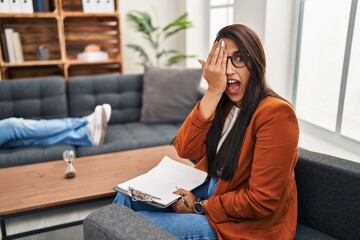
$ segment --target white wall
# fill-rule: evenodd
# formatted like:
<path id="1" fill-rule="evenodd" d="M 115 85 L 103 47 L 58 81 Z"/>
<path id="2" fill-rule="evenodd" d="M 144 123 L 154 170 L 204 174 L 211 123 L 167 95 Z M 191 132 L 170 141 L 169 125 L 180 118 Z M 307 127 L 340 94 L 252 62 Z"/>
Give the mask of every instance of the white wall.
<path id="1" fill-rule="evenodd" d="M 121 34 L 122 44 L 121 42 L 123 65 L 123 73 L 127 74 L 136 73 L 142 73 L 144 69 L 142 66 L 137 64 L 139 61 L 139 56 L 132 50 L 125 46 L 128 44 L 139 44 L 146 48 L 147 43 L 129 22 L 126 21 L 126 14 L 131 10 L 145 11 L 149 13 L 153 20 L 153 25 L 162 27 L 175 19 L 185 12 L 185 0 L 176 1 L 160 0 L 119 0 L 120 4 Z M 176 49 L 185 53 L 185 33 L 181 33 L 169 38 L 164 44 L 164 48 Z"/>
<path id="2" fill-rule="evenodd" d="M 234 0 L 234 23 L 238 23 L 243 24 L 249 27 L 255 31 L 258 35 L 262 42 L 264 41 L 265 28 L 266 6 L 267 0 Z"/>
<path id="3" fill-rule="evenodd" d="M 293 82 L 294 60 L 295 35 L 296 31 L 295 24 L 297 20 L 297 15 L 294 15 L 294 11 L 296 7 L 295 0 L 267 0 L 266 9 L 264 29 L 264 46 L 267 58 L 267 79 L 271 87 L 283 97 L 291 101 L 292 96 Z"/>
<path id="4" fill-rule="evenodd" d="M 234 17 L 234 23 L 239 23 L 247 25 L 255 31 L 259 36 L 264 46 L 267 62 L 266 74 L 269 85 L 282 96 L 291 101 L 292 89 L 293 69 L 292 67 L 294 63 L 292 59 L 293 57 L 293 40 L 294 14 L 295 0 L 235 0 Z"/>
<path id="5" fill-rule="evenodd" d="M 200 68 L 201 66 L 197 59 L 207 59 L 208 49 L 209 34 L 208 21 L 209 15 L 208 11 L 209 7 L 209 0 L 186 0 L 186 10 L 189 15 L 189 20 L 193 23 L 193 27 L 186 30 L 186 37 L 185 35 L 186 43 L 185 45 L 187 54 L 196 55 L 196 58 L 187 59 L 186 63 L 186 67 Z"/>

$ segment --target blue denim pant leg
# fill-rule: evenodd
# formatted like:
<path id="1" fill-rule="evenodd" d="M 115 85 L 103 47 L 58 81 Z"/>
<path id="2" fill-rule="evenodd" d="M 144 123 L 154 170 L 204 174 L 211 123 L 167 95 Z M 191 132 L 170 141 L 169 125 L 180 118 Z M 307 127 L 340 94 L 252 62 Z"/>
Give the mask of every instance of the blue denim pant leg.
<path id="1" fill-rule="evenodd" d="M 45 146 L 57 144 L 62 144 L 82 146 L 88 146 L 92 145 L 87 127 L 87 121 L 86 117 L 81 118 L 66 118 L 46 120 L 34 120 L 19 118 L 9 118 L 0 121 L 0 147 L 18 147 L 36 145 Z"/>
<path id="2" fill-rule="evenodd" d="M 132 201 L 131 197 L 121 193 L 118 193 L 113 203 L 122 204 L 134 210 L 141 216 L 149 221 L 180 239 L 218 239 L 211 228 L 205 215 L 191 214 L 179 214 L 174 211 L 171 206 L 163 209 L 138 201 Z M 202 197 L 207 198 L 212 195 L 218 181 L 211 179 L 191 192 L 197 197 Z"/>

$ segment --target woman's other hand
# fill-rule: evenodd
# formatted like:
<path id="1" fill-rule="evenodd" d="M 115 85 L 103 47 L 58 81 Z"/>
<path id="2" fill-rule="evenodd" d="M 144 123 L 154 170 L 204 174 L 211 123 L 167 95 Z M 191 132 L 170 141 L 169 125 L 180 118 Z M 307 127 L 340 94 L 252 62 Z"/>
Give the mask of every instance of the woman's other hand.
<path id="1" fill-rule="evenodd" d="M 188 208 L 181 198 L 176 202 L 172 204 L 172 206 L 175 212 L 180 213 L 194 213 L 194 209 L 193 211 L 195 201 L 196 199 L 194 195 L 191 192 L 180 188 L 180 189 L 174 192 L 175 193 L 173 194 L 182 195 L 187 202 L 188 204 Z"/>

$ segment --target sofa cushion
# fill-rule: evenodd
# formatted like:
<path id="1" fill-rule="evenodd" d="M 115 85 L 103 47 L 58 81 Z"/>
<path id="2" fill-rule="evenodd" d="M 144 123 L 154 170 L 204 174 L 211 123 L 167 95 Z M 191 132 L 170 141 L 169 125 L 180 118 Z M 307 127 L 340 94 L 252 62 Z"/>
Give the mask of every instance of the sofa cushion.
<path id="1" fill-rule="evenodd" d="M 201 69 L 186 68 L 170 68 L 146 67 L 144 74 L 144 83 L 142 100 L 141 121 L 144 122 L 174 122 L 183 121 L 191 111 L 198 99 L 198 87 L 201 79 L 202 71 Z"/>
<path id="2" fill-rule="evenodd" d="M 60 118 L 68 116 L 66 91 L 65 86 L 65 80 L 61 77 L 53 76 L 55 77 L 27 78 L 14 80 L 2 81 L 0 83 L 0 119 L 3 119 L 11 117 L 18 117 L 34 119 L 39 119 Z"/>
<path id="3" fill-rule="evenodd" d="M 360 235 L 360 230 L 359 226 L 360 220 L 360 164 L 358 163 L 323 154 L 308 151 L 304 149 L 300 149 L 298 162 L 295 169 L 295 173 L 298 191 L 298 223 L 327 234 L 335 238 L 342 239 L 357 239 Z"/>
<path id="4" fill-rule="evenodd" d="M 334 238 L 328 235 L 311 228 L 308 227 L 301 224 L 298 224 L 297 227 L 295 240 L 315 240 L 313 239 L 320 240 L 336 240 L 336 238 Z"/>
<path id="5" fill-rule="evenodd" d="M 181 124 L 180 123 L 166 124 L 157 123 L 147 124 L 139 122 L 133 122 L 135 123 L 117 124 L 109 125 L 106 134 L 104 144 L 99 146 L 83 147 L 77 147 L 77 152 L 78 156 L 85 156 L 103 153 L 113 152 L 133 149 L 140 148 L 170 144 L 173 139 L 174 139 Z"/>
<path id="6" fill-rule="evenodd" d="M 142 86 L 143 79 L 141 75 L 104 74 L 101 75 L 90 75 L 70 77 L 68 81 L 69 115 L 73 117 L 80 117 L 85 116 L 93 112 L 96 105 L 107 103 L 112 106 L 112 113 L 109 124 L 139 121 L 140 117 Z"/>
<path id="7" fill-rule="evenodd" d="M 163 230 L 154 225 L 135 213 L 134 211 L 122 205 L 111 204 L 95 211 L 88 216 L 83 222 L 84 239 L 91 240 L 136 240 L 140 239 L 145 240 L 171 240 L 176 238 Z"/>
<path id="8" fill-rule="evenodd" d="M 55 146 L 43 147 L 26 147 L 7 149 L 0 149 L 0 168 L 10 167 L 29 164 L 44 162 L 54 160 L 58 160 L 62 159 L 62 153 L 66 150 L 75 150 L 74 146 L 62 145 L 53 145 Z M 64 170 L 65 172 L 65 167 Z"/>

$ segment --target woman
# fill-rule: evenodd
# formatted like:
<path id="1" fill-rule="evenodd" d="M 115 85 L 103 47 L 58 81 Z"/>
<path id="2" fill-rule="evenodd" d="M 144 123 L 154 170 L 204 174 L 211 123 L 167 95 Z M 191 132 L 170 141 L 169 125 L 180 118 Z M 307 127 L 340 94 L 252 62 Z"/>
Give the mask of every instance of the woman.
<path id="1" fill-rule="evenodd" d="M 266 64 L 264 51 L 258 36 L 250 29 L 244 25 L 236 24 L 227 26 L 220 30 L 206 61 L 200 60 L 204 77 L 208 83 L 208 89 L 189 115 L 180 129 L 176 138 L 175 146 L 180 157 L 191 159 L 199 159 L 196 168 L 206 171 L 211 178 L 208 182 L 192 192 L 181 188 L 177 193 L 183 195 L 188 204 L 187 208 L 182 200 L 177 202 L 168 211 L 173 210 L 177 213 L 153 213 L 149 206 L 142 207 L 140 203 L 132 203 L 123 196 L 117 196 L 116 202 L 128 205 L 139 212 L 145 218 L 180 238 L 205 239 L 294 239 L 297 221 L 297 194 L 294 171 L 298 156 L 298 143 L 299 131 L 297 119 L 292 106 L 268 87 L 265 80 L 265 68 Z"/>

